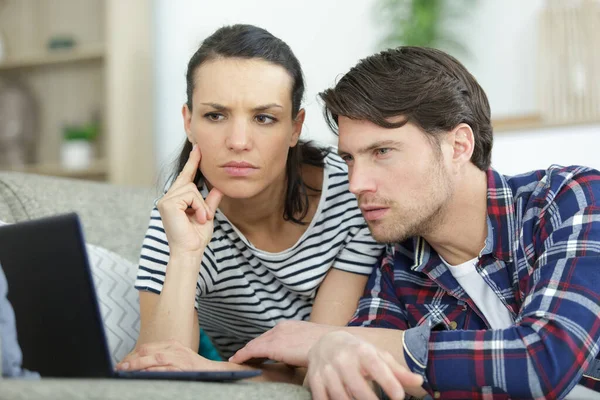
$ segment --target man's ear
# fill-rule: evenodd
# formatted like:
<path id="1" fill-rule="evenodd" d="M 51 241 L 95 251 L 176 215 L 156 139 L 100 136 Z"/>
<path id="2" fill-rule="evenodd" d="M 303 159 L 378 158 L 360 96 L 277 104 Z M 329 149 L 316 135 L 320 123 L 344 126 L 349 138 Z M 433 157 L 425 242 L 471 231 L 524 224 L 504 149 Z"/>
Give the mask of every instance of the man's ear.
<path id="1" fill-rule="evenodd" d="M 453 152 L 452 161 L 454 164 L 463 165 L 470 162 L 474 149 L 475 144 L 475 140 L 473 131 L 469 125 L 464 123 L 461 123 L 454 128 L 451 132 L 450 137 L 452 141 Z"/>
<path id="2" fill-rule="evenodd" d="M 293 122 L 293 131 L 290 143 L 290 147 L 293 147 L 297 145 L 302 129 L 305 118 L 305 111 L 304 109 L 300 109 L 296 117 Z"/>
<path id="3" fill-rule="evenodd" d="M 195 142 L 192 136 L 191 127 L 192 112 L 188 107 L 187 103 L 183 103 L 185 104 L 182 107 L 182 114 L 184 126 L 185 131 L 189 142 L 191 143 L 195 143 Z"/>

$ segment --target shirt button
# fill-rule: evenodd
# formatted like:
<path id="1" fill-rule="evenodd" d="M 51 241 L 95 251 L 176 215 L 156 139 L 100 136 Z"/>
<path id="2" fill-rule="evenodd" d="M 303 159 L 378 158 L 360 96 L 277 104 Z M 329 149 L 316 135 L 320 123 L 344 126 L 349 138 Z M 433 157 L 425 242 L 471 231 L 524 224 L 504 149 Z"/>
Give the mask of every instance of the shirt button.
<path id="1" fill-rule="evenodd" d="M 457 329 L 457 327 L 458 325 L 456 321 L 451 321 L 449 324 L 450 329 L 453 330 Z"/>
<path id="2" fill-rule="evenodd" d="M 439 391 L 435 391 L 434 394 L 434 398 L 437 399 L 441 398 L 441 393 Z"/>

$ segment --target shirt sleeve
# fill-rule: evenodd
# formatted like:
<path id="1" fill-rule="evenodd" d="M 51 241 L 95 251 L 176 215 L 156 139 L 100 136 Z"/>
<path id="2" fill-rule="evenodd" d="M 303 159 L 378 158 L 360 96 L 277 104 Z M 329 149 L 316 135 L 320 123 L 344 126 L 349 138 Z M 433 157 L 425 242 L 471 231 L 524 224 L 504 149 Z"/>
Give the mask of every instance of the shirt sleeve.
<path id="1" fill-rule="evenodd" d="M 170 255 L 168 243 L 160 214 L 156 206 L 151 212 L 149 226 L 142 244 L 137 276 L 134 285 L 136 289 L 143 291 L 149 291 L 157 294 L 161 293 L 165 278 Z M 202 265 L 196 286 L 196 298 L 200 297 L 211 289 L 208 287 L 212 281 L 210 271 L 214 265 L 209 255 L 210 251 L 206 248 L 202 261 Z"/>
<path id="2" fill-rule="evenodd" d="M 377 243 L 372 237 L 365 223 L 359 226 L 350 228 L 343 246 L 336 257 L 333 264 L 333 268 L 358 274 L 367 275 L 371 274 L 374 265 L 376 264 L 384 249 L 385 245 Z"/>
<path id="3" fill-rule="evenodd" d="M 600 178 L 596 173 L 579 177 L 566 184 L 547 204 L 536 204 L 542 209 L 539 220 L 534 223 L 532 253 L 526 256 L 530 273 L 520 287 L 523 303 L 514 325 L 507 329 L 493 330 L 477 330 L 437 331 L 428 323 L 405 330 L 403 346 L 406 362 L 411 370 L 422 375 L 425 380 L 424 388 L 431 394 L 442 392 L 453 398 L 469 398 L 478 393 L 523 398 L 562 398 L 572 389 L 594 364 L 600 342 Z M 376 326 L 406 329 L 406 319 L 398 298 L 394 298 L 392 262 L 384 263 L 381 269 L 373 272 L 367 288 L 367 296 L 361 300 L 356 314 L 350 324 L 364 326 Z"/>

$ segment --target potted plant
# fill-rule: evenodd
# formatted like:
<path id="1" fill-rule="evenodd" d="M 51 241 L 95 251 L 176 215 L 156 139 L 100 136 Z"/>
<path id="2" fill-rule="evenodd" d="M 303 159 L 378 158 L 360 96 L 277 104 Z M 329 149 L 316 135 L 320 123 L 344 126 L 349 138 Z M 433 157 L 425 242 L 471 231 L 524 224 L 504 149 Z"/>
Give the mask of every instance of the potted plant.
<path id="1" fill-rule="evenodd" d="M 85 169 L 90 167 L 95 156 L 94 147 L 94 142 L 98 135 L 98 123 L 93 122 L 83 125 L 69 125 L 64 127 L 63 142 L 61 148 L 61 163 L 64 168 L 72 170 L 78 170 Z"/>
<path id="2" fill-rule="evenodd" d="M 467 53 L 466 49 L 451 28 L 451 23 L 459 22 L 475 4 L 477 0 L 377 0 L 375 4 L 375 16 L 378 26 L 383 26 L 384 34 L 380 44 L 384 48 L 402 46 L 417 46 L 437 48 L 453 53 Z"/>

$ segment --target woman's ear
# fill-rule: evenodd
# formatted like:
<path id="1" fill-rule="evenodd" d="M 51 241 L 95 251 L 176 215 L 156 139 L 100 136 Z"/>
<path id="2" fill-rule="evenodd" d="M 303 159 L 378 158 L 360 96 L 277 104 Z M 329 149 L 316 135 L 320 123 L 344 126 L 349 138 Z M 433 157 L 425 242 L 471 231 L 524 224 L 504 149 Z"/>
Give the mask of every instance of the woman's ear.
<path id="1" fill-rule="evenodd" d="M 195 143 L 195 141 L 192 135 L 191 126 L 192 112 L 188 107 L 187 103 L 183 103 L 185 104 L 182 107 L 182 115 L 184 124 L 184 128 L 189 142 L 193 144 Z"/>
<path id="2" fill-rule="evenodd" d="M 290 147 L 293 147 L 297 145 L 302 129 L 305 118 L 305 111 L 304 109 L 300 109 L 296 117 L 293 122 L 293 131 L 290 143 Z"/>

